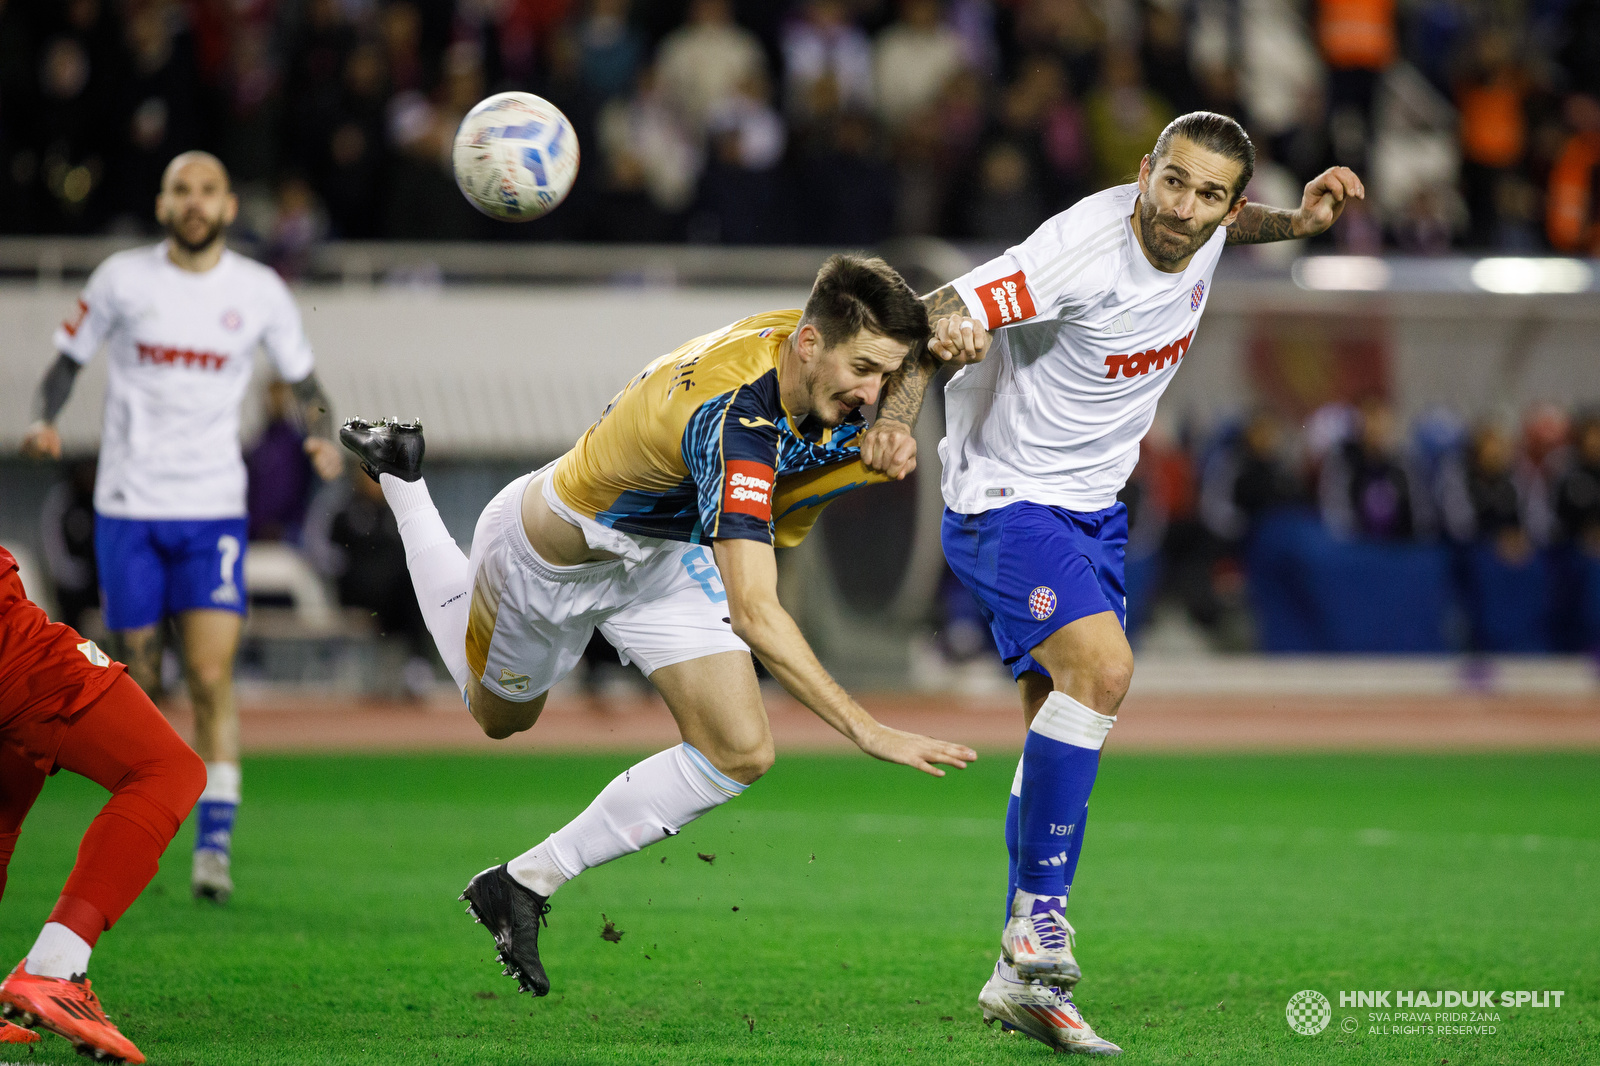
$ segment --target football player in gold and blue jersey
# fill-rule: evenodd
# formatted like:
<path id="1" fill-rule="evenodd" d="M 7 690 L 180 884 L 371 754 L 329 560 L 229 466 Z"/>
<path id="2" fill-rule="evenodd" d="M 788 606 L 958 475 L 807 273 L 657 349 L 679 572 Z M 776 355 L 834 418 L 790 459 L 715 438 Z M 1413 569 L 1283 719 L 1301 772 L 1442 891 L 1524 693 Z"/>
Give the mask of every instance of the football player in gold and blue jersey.
<path id="1" fill-rule="evenodd" d="M 550 688 L 575 666 L 596 628 L 659 689 L 679 725 L 683 743 L 635 765 L 608 785 L 584 812 L 523 855 L 474 877 L 461 898 L 494 935 L 499 955 L 522 989 L 543 996 L 550 986 L 537 951 L 537 930 L 555 890 L 579 873 L 675 834 L 694 819 L 741 793 L 773 764 L 775 752 L 751 657 L 752 650 L 790 693 L 870 755 L 942 777 L 938 764 L 962 767 L 977 755 L 967 747 L 889 728 L 876 721 L 829 676 L 778 599 L 775 547 L 799 543 L 825 506 L 844 492 L 906 471 L 915 460 L 905 452 L 862 457 L 863 407 L 876 403 L 886 381 L 909 359 L 926 360 L 932 330 L 927 309 L 896 272 L 879 259 L 838 254 L 823 264 L 805 308 L 756 315 L 699 338 L 650 364 L 624 388 L 569 453 L 508 485 L 482 512 L 468 559 L 450 538 L 421 478 L 422 429 L 390 421 L 347 423 L 340 436 L 379 483 L 396 515 L 420 605 L 441 653 L 475 718 L 490 737 L 502 738 L 534 726 Z M 953 322 L 941 321 L 934 347 L 943 354 Z"/>

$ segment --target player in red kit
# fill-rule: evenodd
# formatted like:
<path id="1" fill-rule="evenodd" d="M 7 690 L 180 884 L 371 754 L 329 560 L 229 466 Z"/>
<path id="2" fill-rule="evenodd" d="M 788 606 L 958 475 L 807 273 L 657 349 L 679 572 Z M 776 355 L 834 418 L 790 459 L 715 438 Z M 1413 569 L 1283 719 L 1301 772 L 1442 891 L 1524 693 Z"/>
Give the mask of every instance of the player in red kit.
<path id="1" fill-rule="evenodd" d="M 0 897 L 22 822 L 52 771 L 66 768 L 107 788 L 113 794 L 82 838 L 75 867 L 32 949 L 0 984 L 0 1013 L 21 1025 L 0 1022 L 0 1044 L 37 1041 L 36 1027 L 55 1032 L 100 1061 L 145 1062 L 144 1057 L 105 1016 L 86 976 L 89 955 L 99 936 L 119 919 L 157 872 L 158 860 L 206 785 L 205 764 L 179 737 L 123 667 L 70 627 L 52 622 L 26 595 L 13 556 L 0 546 Z"/>

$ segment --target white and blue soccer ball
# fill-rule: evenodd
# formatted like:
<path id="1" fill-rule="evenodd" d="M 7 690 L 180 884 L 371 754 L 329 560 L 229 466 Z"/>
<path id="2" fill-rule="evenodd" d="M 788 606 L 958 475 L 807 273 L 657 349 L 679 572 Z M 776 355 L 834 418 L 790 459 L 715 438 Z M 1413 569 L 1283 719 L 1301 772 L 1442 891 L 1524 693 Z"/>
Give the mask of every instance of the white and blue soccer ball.
<path id="1" fill-rule="evenodd" d="M 579 167 L 579 146 L 571 123 L 556 106 L 537 96 L 523 92 L 501 92 L 480 102 L 464 117 L 454 140 L 452 161 L 457 184 L 470 203 L 487 215 L 504 221 L 523 222 L 539 218 L 555 208 L 569 194 Z"/>

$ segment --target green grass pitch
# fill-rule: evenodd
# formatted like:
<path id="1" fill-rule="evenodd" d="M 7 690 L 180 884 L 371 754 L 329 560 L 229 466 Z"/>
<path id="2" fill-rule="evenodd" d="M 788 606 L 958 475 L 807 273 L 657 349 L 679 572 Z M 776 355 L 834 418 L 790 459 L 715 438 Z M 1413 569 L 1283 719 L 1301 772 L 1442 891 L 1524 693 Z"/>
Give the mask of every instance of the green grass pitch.
<path id="1" fill-rule="evenodd" d="M 198 906 L 187 895 L 188 826 L 150 889 L 100 945 L 91 973 L 112 1015 L 156 1064 L 399 1063 L 1033 1063 L 1051 1054 L 1043 1045 L 983 1027 L 974 999 L 996 953 L 1004 875 L 1003 808 L 1016 756 L 990 752 L 969 770 L 938 780 L 856 756 L 789 756 L 749 792 L 663 844 L 589 873 L 560 892 L 542 946 L 555 989 L 545 1001 L 517 995 L 455 896 L 473 872 L 521 851 L 577 811 L 631 759 L 621 756 L 269 756 L 248 760 L 236 848 L 237 897 L 225 910 Z M 1088 1019 L 1137 1063 L 1585 1063 L 1600 1051 L 1600 755 L 1154 757 L 1111 754 L 1103 762 L 1072 909 L 1085 976 L 1077 998 Z M 25 827 L 0 913 L 0 949 L 8 966 L 26 950 L 70 867 L 77 839 L 105 794 L 66 773 L 52 780 Z M 1339 1009 L 1338 990 L 1564 990 L 1560 1009 L 1501 1008 L 1493 1036 L 1371 1034 L 1366 1010 Z M 1297 1036 L 1284 1021 L 1289 996 L 1313 988 L 1333 999 L 1333 1024 L 1318 1036 Z M 51 1036 L 9 1058 L 32 1063 L 78 1062 L 65 1041 Z M 606 919 L 624 934 L 616 944 L 600 937 Z M 1359 1016 L 1359 1032 L 1341 1032 L 1343 1017 Z"/>

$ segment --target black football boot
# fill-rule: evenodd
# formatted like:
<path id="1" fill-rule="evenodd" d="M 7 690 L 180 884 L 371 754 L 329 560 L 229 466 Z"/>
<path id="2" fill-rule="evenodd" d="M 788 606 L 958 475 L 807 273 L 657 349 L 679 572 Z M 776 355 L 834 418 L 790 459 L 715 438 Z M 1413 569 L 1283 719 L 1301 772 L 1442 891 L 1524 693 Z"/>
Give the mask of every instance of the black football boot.
<path id="1" fill-rule="evenodd" d="M 548 994 L 551 985 L 538 954 L 538 926 L 548 923 L 546 916 L 551 908 L 547 899 L 516 881 L 503 864 L 484 871 L 473 878 L 459 899 L 468 902 L 467 912 L 490 931 L 494 938 L 499 959 L 506 965 L 503 974 L 517 978 L 521 990 L 541 997 Z"/>
<path id="2" fill-rule="evenodd" d="M 421 479 L 420 465 L 423 458 L 425 445 L 420 422 L 403 422 L 393 419 L 381 419 L 375 423 L 356 418 L 345 422 L 339 433 L 341 442 L 359 457 L 362 469 L 376 482 L 380 473 L 388 473 L 408 483 Z"/>

